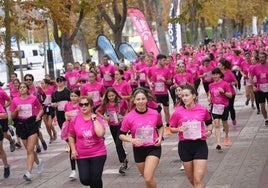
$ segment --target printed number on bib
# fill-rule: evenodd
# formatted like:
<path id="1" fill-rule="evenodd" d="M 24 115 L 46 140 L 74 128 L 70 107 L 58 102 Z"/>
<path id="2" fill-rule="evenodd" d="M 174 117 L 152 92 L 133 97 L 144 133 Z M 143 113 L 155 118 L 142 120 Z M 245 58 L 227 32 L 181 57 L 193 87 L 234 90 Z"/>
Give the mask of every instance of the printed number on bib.
<path id="1" fill-rule="evenodd" d="M 200 139 L 201 137 L 201 122 L 197 121 L 192 121 L 188 122 L 183 122 L 182 125 L 187 127 L 183 132 L 183 137 L 184 139 L 193 140 Z"/>

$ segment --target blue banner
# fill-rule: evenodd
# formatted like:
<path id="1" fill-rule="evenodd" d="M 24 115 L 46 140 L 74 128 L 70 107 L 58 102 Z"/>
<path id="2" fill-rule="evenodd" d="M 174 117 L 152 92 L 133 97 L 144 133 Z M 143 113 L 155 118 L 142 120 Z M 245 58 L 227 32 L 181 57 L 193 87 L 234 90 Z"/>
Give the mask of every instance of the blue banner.
<path id="1" fill-rule="evenodd" d="M 97 46 L 101 49 L 102 49 L 105 54 L 115 63 L 119 61 L 119 59 L 117 54 L 113 46 L 110 41 L 106 36 L 101 34 L 97 38 Z"/>
<path id="2" fill-rule="evenodd" d="M 127 43 L 121 43 L 119 46 L 119 51 L 124 57 L 126 59 L 131 62 L 134 62 L 136 60 L 137 56 L 137 54 L 131 45 Z"/>

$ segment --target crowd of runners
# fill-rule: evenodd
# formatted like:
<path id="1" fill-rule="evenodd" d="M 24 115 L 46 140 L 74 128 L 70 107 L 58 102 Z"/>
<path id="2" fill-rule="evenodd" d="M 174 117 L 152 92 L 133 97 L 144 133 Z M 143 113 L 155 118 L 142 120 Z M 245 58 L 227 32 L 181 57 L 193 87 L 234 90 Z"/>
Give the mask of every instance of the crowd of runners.
<path id="1" fill-rule="evenodd" d="M 206 138 L 216 134 L 215 149 L 222 153 L 222 145 L 230 146 L 228 118 L 234 127 L 237 123 L 235 107 L 236 95 L 246 95 L 245 105 L 250 105 L 260 119 L 264 118 L 265 126 L 268 126 L 268 120 L 266 106 L 268 99 L 268 65 L 267 61 L 268 47 L 268 36 L 264 34 L 242 38 L 235 38 L 230 41 L 211 42 L 206 45 L 195 46 L 185 45 L 177 52 L 170 55 L 149 53 L 145 54 L 140 53 L 135 61 L 128 64 L 111 62 L 106 54 L 100 62 L 68 63 L 64 76 L 59 76 L 53 81 L 48 74 L 39 82 L 35 82 L 32 74 L 26 74 L 23 81 L 18 79 L 16 73 L 12 74 L 9 85 L 10 93 L 0 88 L 0 153 L 4 168 L 4 178 L 8 178 L 10 174 L 10 166 L 7 153 L 3 147 L 3 138 L 7 139 L 10 143 L 10 153 L 24 146 L 26 150 L 26 171 L 23 177 L 26 181 L 32 181 L 32 170 L 35 162 L 39 173 L 43 172 L 44 160 L 37 157 L 42 150 L 47 150 L 47 143 L 51 144 L 60 137 L 65 141 L 70 160 L 70 180 L 79 177 L 81 184 L 93 187 L 102 187 L 102 174 L 107 156 L 107 152 L 104 139 L 108 127 L 115 144 L 118 160 L 118 173 L 123 175 L 127 172 L 129 159 L 125 150 L 124 142 L 132 142 L 134 160 L 139 171 L 143 177 L 147 187 L 156 187 L 154 176 L 161 157 L 161 143 L 164 137 L 175 133 L 178 134 L 178 153 L 189 181 L 196 187 L 204 187 L 203 178 L 207 166 L 208 150 Z M 201 86 L 205 89 L 209 108 L 202 106 L 198 103 L 198 92 Z M 45 141 L 40 128 L 43 121 L 50 139 Z M 58 133 L 53 125 L 56 122 L 62 132 Z M 11 123 L 15 128 L 14 136 L 10 130 Z M 221 137 L 222 124 L 224 137 Z M 170 113 L 170 104 L 174 108 Z"/>

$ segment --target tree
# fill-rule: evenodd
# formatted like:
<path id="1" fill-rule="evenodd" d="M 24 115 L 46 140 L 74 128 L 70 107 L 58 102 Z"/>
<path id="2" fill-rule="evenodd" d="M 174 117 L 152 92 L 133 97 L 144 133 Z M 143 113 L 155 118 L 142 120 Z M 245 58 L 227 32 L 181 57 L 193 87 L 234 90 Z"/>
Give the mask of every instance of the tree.
<path id="1" fill-rule="evenodd" d="M 113 33 L 113 40 L 115 48 L 116 51 L 119 56 L 121 56 L 118 50 L 118 48 L 120 44 L 122 41 L 122 33 L 126 19 L 127 15 L 127 0 L 121 0 L 121 12 L 120 14 L 119 7 L 119 3 L 116 1 L 118 0 L 112 0 L 111 4 L 112 6 L 112 12 L 109 12 L 106 10 L 104 5 L 108 4 L 107 3 L 107 0 L 106 2 L 102 1 L 97 6 L 99 11 L 102 18 L 106 21 Z"/>
<path id="2" fill-rule="evenodd" d="M 4 23 L 6 29 L 5 34 L 5 53 L 6 61 L 8 69 L 8 79 L 10 78 L 12 73 L 14 73 L 14 68 L 12 60 L 11 49 L 11 22 L 10 11 L 11 7 L 10 0 L 4 0 L 4 10 L 5 14 Z"/>

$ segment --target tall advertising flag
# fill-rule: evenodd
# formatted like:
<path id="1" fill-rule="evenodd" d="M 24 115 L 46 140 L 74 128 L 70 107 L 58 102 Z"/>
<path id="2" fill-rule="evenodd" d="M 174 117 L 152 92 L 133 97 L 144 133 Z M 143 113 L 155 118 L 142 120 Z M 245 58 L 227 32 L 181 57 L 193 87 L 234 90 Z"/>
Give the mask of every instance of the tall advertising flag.
<path id="1" fill-rule="evenodd" d="M 137 54 L 131 45 L 127 43 L 121 43 L 119 46 L 119 51 L 127 60 L 131 62 L 135 62 L 137 57 Z"/>
<path id="2" fill-rule="evenodd" d="M 181 31 L 180 24 L 178 23 L 171 23 L 171 21 L 168 25 L 168 32 L 169 40 L 171 48 L 172 51 L 176 50 L 180 48 L 181 48 Z M 172 0 L 171 5 L 169 16 L 171 20 L 172 19 L 176 17 L 180 14 L 179 3 L 180 5 L 180 0 Z"/>
<path id="3" fill-rule="evenodd" d="M 108 38 L 104 35 L 100 34 L 97 38 L 97 46 L 101 49 L 102 49 L 105 54 L 115 63 L 119 61 L 118 55 L 117 54 L 113 46 Z"/>
<path id="4" fill-rule="evenodd" d="M 147 53 L 152 52 L 153 52 L 155 56 L 159 54 L 159 50 L 157 46 L 151 31 L 144 15 L 139 9 L 135 8 L 128 8 L 127 12 L 137 32 L 141 38 L 143 43 L 143 45 Z"/>

